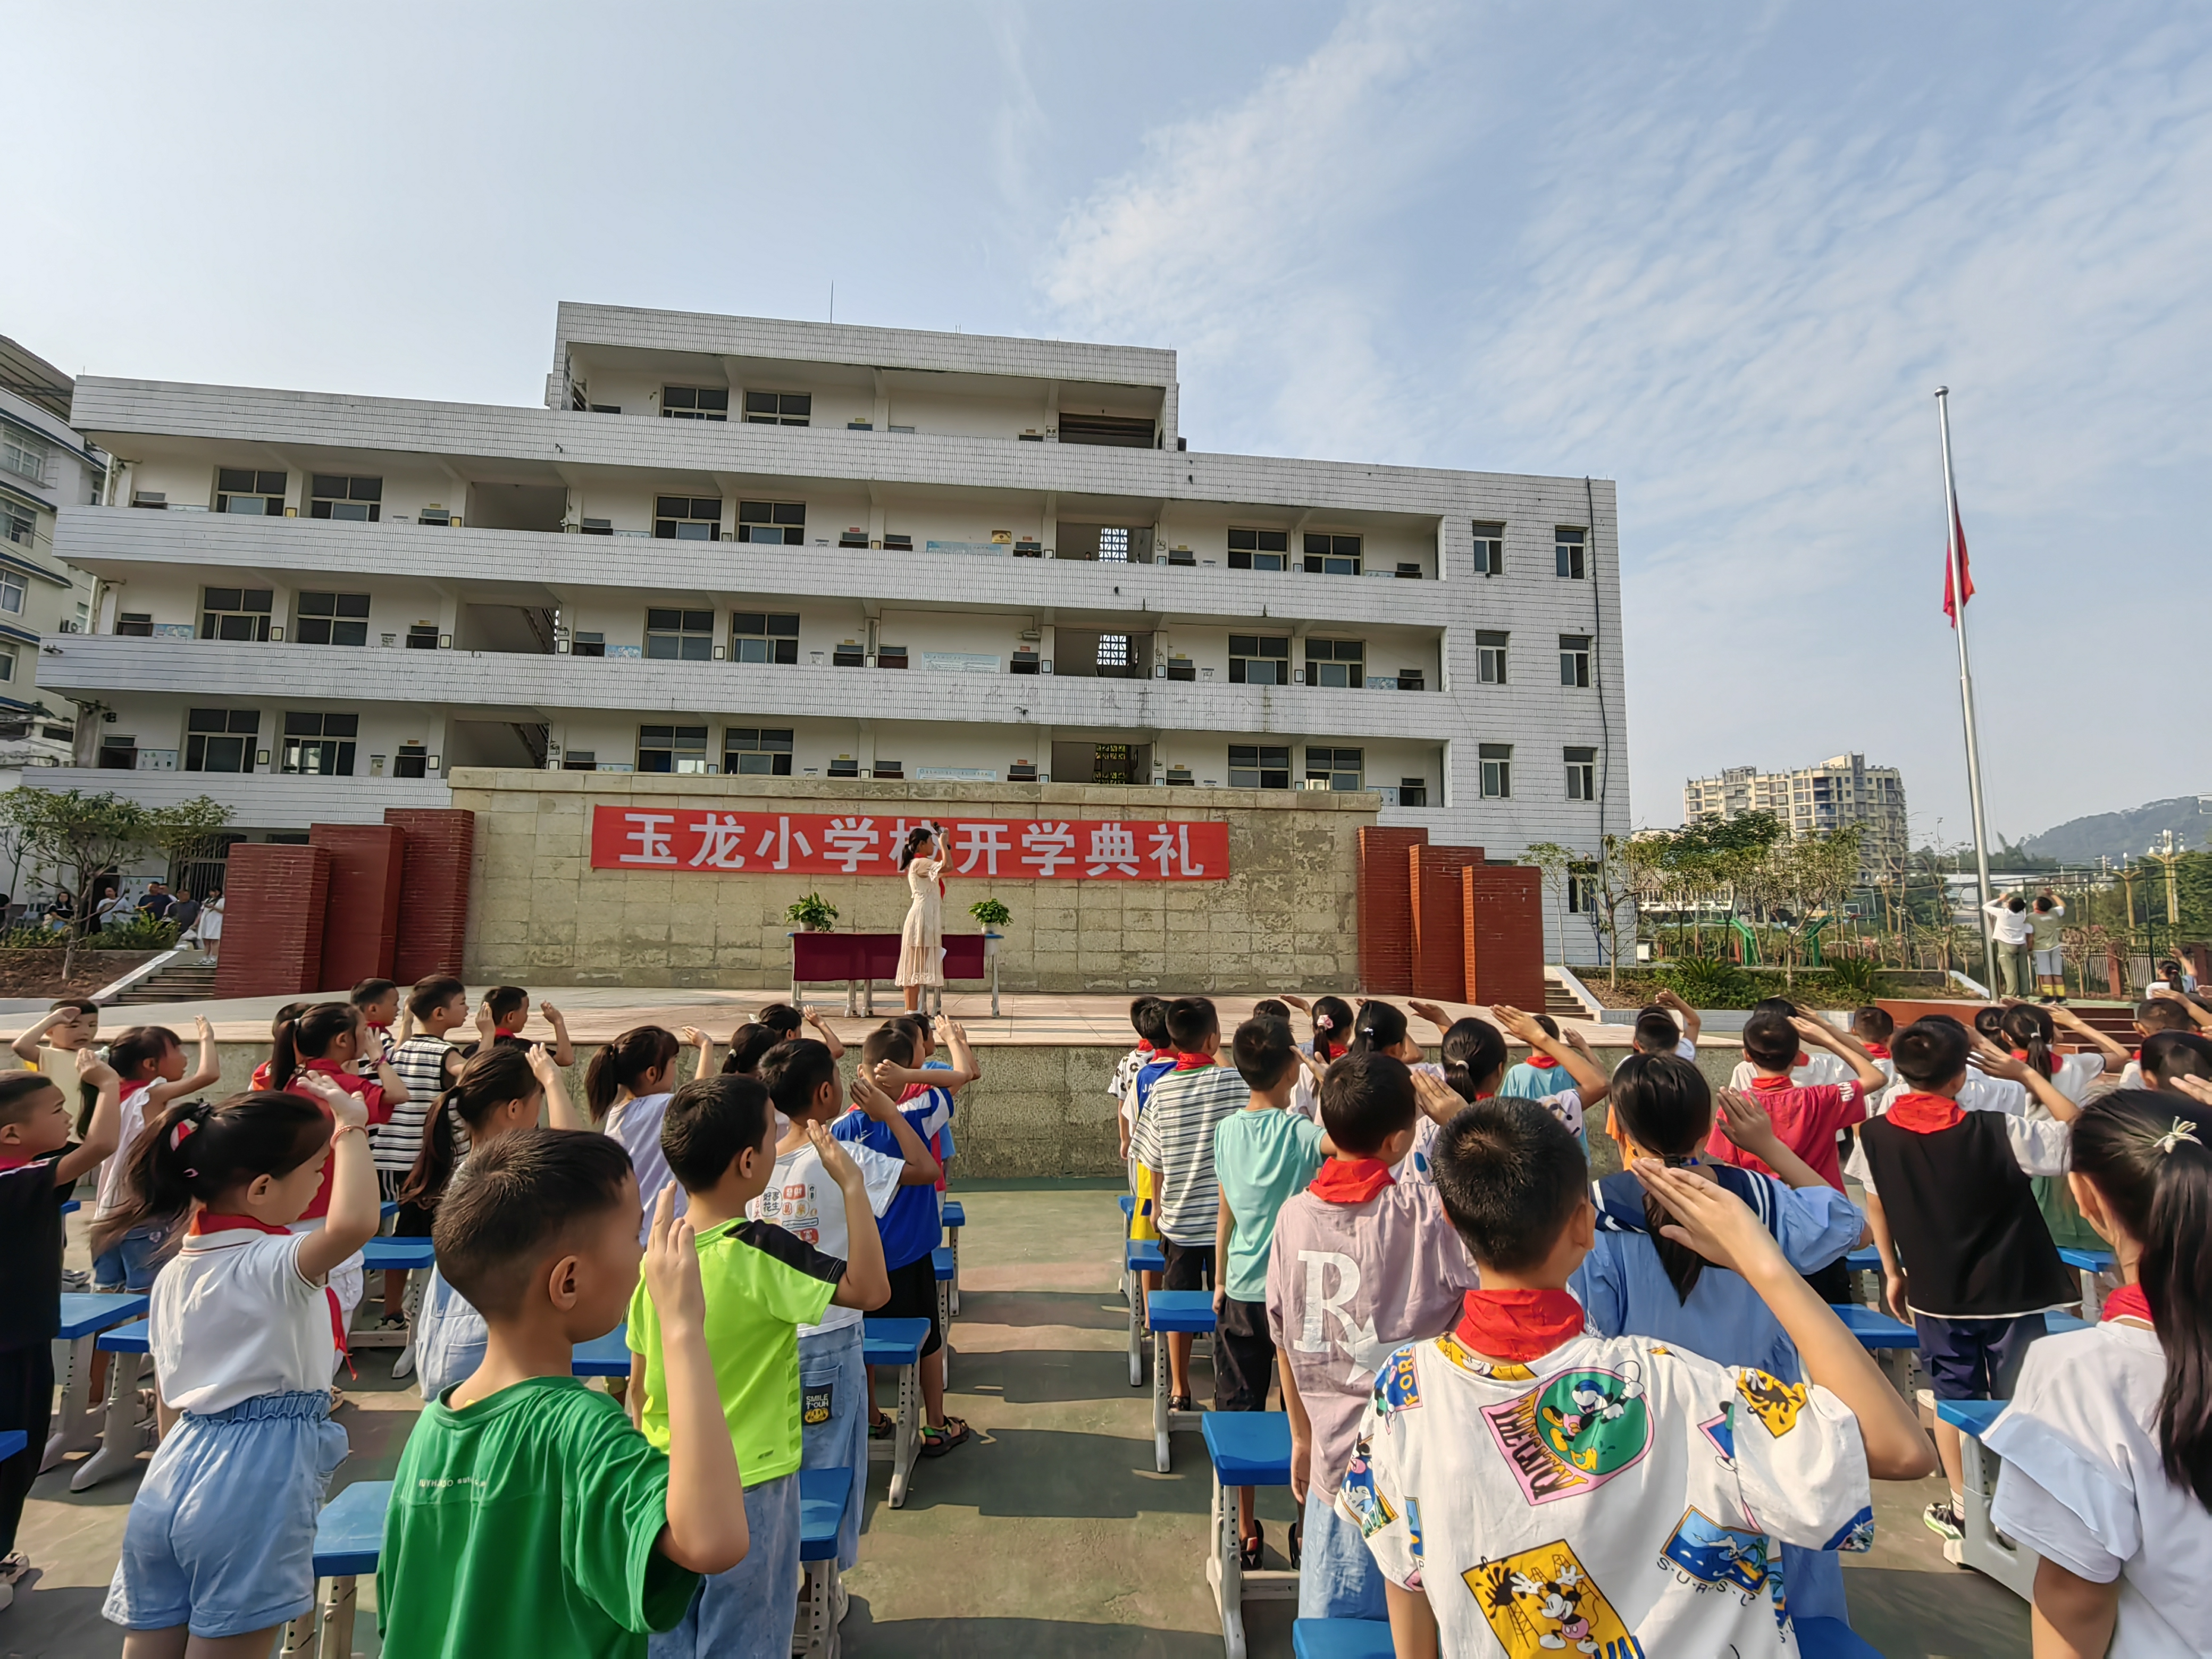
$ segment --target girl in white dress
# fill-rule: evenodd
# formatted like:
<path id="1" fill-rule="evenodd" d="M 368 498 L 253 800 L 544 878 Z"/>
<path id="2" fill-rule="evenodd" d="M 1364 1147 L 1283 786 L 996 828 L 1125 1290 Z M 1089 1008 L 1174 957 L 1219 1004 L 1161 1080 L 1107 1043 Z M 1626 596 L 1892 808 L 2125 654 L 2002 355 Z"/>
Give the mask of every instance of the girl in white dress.
<path id="1" fill-rule="evenodd" d="M 906 1011 L 915 1012 L 923 987 L 942 987 L 942 898 L 938 883 L 947 861 L 937 826 L 925 824 L 910 830 L 900 850 L 899 865 L 908 881 L 913 900 L 902 929 L 902 946 L 895 981 L 903 988 Z"/>
<path id="2" fill-rule="evenodd" d="M 194 928 L 205 955 L 203 961 L 211 963 L 219 957 L 224 914 L 223 890 L 218 887 L 204 900 Z"/>

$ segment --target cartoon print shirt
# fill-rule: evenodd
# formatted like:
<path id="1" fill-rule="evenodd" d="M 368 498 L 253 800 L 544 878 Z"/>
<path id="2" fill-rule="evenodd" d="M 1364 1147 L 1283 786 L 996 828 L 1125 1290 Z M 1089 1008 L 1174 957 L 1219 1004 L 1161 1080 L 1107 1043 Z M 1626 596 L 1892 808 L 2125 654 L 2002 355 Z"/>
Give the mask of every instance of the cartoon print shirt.
<path id="1" fill-rule="evenodd" d="M 1394 1180 L 1432 1182 L 1433 1151 L 1441 1127 L 1424 1112 L 1417 1125 L 1415 1139 L 1406 1158 L 1391 1170 Z M 1587 1145 L 1583 1101 L 1578 1090 L 1571 1088 L 1542 1097 L 1522 1097 L 1544 1108 Z M 1410 1069 L 1427 1072 L 1439 1081 L 1443 1081 L 1443 1068 L 1425 1062 Z"/>
<path id="2" fill-rule="evenodd" d="M 1793 1652 L 1779 1634 L 1789 1619 L 1778 1542 L 1829 1550 L 1866 1550 L 1873 1540 L 1870 1486 L 1860 1431 L 1848 1407 L 1817 1384 L 1786 1385 L 1753 1368 L 1729 1369 L 1648 1338 L 1577 1336 L 1528 1365 L 1480 1361 L 1451 1334 L 1397 1349 L 1382 1365 L 1335 1508 L 1362 1530 L 1382 1573 L 1402 1588 L 1425 1590 L 1446 1654 L 1504 1654 L 1508 1659 L 1669 1659 L 1669 1656 Z"/>

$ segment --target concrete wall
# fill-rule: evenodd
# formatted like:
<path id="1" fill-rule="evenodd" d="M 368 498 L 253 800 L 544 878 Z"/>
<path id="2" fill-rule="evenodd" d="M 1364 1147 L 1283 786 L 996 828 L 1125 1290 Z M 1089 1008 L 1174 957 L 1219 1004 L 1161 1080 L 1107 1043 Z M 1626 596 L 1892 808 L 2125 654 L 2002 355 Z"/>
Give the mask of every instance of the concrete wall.
<path id="1" fill-rule="evenodd" d="M 863 812 L 887 820 L 903 816 L 1217 820 L 1229 824 L 1231 874 L 1225 882 L 1072 881 L 950 877 L 947 931 L 974 931 L 966 907 L 994 896 L 1014 912 L 999 956 L 1001 988 L 1066 992 L 1266 991 L 1291 981 L 1313 988 L 1351 989 L 1357 978 L 1356 836 L 1375 819 L 1378 801 L 1371 793 L 1137 788 L 1020 784 L 879 784 L 842 781 L 532 772 L 464 769 L 452 776 L 453 805 L 477 813 L 465 975 L 472 981 L 747 988 L 787 986 L 790 960 L 785 908 L 811 890 L 838 907 L 840 931 L 896 932 L 909 903 L 906 884 L 896 878 L 594 870 L 590 867 L 591 808 L 647 802 L 682 811 Z"/>

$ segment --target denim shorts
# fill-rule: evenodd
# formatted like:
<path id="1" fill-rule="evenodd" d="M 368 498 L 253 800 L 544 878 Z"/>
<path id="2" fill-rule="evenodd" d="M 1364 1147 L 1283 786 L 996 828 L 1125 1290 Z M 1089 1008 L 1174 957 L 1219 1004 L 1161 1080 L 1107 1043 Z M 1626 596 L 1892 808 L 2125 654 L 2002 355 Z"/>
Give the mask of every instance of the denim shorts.
<path id="1" fill-rule="evenodd" d="M 647 1637 L 647 1659 L 788 1659 L 796 1619 L 800 1540 L 799 1481 L 796 1473 L 746 1488 L 744 1497 L 750 1543 L 745 1559 L 727 1571 L 702 1578 L 682 1620 L 672 1630 Z"/>
<path id="2" fill-rule="evenodd" d="M 1311 1480 L 1303 1516 L 1302 1567 L 1298 1585 L 1297 1617 L 1302 1620 L 1383 1620 L 1389 1617 L 1386 1582 L 1357 1524 L 1344 1518 L 1334 1507 L 1334 1489 L 1328 1481 Z"/>
<path id="3" fill-rule="evenodd" d="M 156 1224 L 131 1229 L 94 1259 L 94 1285 L 98 1291 L 144 1293 L 151 1290 L 154 1276 L 161 1264 L 162 1249 L 173 1224 Z"/>
<path id="4" fill-rule="evenodd" d="M 857 1562 L 857 1542 L 868 1474 L 868 1391 L 861 1321 L 841 1329 L 802 1334 L 799 1341 L 802 1418 L 802 1468 L 847 1468 L 854 1479 L 838 1528 L 839 1571 L 849 1571 Z"/>
<path id="5" fill-rule="evenodd" d="M 102 1613 L 109 1621 L 138 1631 L 186 1626 L 193 1636 L 215 1640 L 265 1630 L 309 1612 L 313 1605 L 313 1550 L 317 1517 L 331 1477 L 349 1451 L 347 1433 L 329 1419 L 329 1395 L 319 1391 L 260 1395 L 214 1414 L 185 1413 L 156 1450 L 131 1508 L 118 1560 Z"/>

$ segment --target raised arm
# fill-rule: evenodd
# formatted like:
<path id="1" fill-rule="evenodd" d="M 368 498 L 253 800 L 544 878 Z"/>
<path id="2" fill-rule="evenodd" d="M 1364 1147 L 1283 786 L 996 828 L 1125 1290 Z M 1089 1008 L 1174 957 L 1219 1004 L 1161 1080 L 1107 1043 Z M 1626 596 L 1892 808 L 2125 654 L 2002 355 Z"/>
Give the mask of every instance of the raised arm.
<path id="1" fill-rule="evenodd" d="M 567 1091 L 563 1073 L 542 1044 L 532 1044 L 527 1052 L 529 1065 L 544 1095 L 548 1127 L 562 1130 L 579 1130 L 586 1127 Z"/>
<path id="2" fill-rule="evenodd" d="M 981 1078 L 980 1064 L 961 1023 L 948 1017 L 939 1021 L 957 1082 L 937 1085 L 952 1092 Z"/>
<path id="3" fill-rule="evenodd" d="M 1890 1081 L 1854 1037 L 1834 1028 L 1825 1020 L 1799 1016 L 1791 1018 L 1791 1025 L 1803 1041 L 1838 1054 L 1853 1067 L 1860 1089 L 1870 1094 L 1887 1089 Z"/>
<path id="4" fill-rule="evenodd" d="M 2101 1053 L 2110 1067 L 2124 1067 L 2132 1058 L 2130 1051 L 2106 1034 L 2089 1024 L 2071 1009 L 2063 1006 L 2052 1006 L 2047 1010 L 2054 1023 L 2087 1041 Z"/>
<path id="5" fill-rule="evenodd" d="M 94 1085 L 97 1092 L 94 1107 L 82 1143 L 68 1151 L 54 1165 L 56 1184 L 64 1188 L 118 1151 L 120 1136 L 120 1079 L 116 1071 L 87 1050 L 78 1051 L 78 1079 Z M 67 1097 L 67 1086 L 59 1079 L 54 1080 Z"/>
<path id="6" fill-rule="evenodd" d="M 1581 1092 L 1585 1109 L 1604 1098 L 1610 1086 L 1605 1073 L 1598 1068 L 1586 1045 L 1578 1049 L 1566 1040 L 1552 1038 L 1530 1014 L 1501 1004 L 1492 1010 L 1496 1021 L 1508 1036 L 1558 1061 Z"/>
<path id="7" fill-rule="evenodd" d="M 871 1206 L 865 1181 L 853 1158 L 822 1122 L 808 1122 L 805 1130 L 826 1173 L 838 1187 L 843 1204 L 848 1239 L 846 1275 L 839 1283 L 832 1300 L 836 1305 L 867 1311 L 884 1306 L 891 1292 L 877 1218 Z"/>
<path id="8" fill-rule="evenodd" d="M 195 1017 L 196 1034 L 199 1047 L 198 1065 L 194 1072 L 178 1081 L 158 1080 L 149 1088 L 147 1115 L 149 1119 L 171 1099 L 191 1094 L 220 1083 L 222 1074 L 220 1059 L 210 1022 L 204 1017 Z"/>
<path id="9" fill-rule="evenodd" d="M 818 1011 L 810 1006 L 802 1006 L 800 1011 L 804 1020 L 814 1031 L 817 1039 L 830 1049 L 833 1060 L 842 1060 L 846 1051 L 843 1044 Z"/>
<path id="10" fill-rule="evenodd" d="M 73 1007 L 52 1011 L 26 1030 L 10 1043 L 11 1051 L 27 1065 L 36 1065 L 40 1048 L 40 1040 L 52 1026 L 65 1020 L 75 1020 L 78 1012 Z"/>
<path id="11" fill-rule="evenodd" d="M 693 1079 L 703 1079 L 712 1074 L 714 1042 L 711 1036 L 701 1028 L 688 1024 L 679 1028 L 678 1036 L 682 1043 L 696 1048 L 697 1057 Z"/>
<path id="12" fill-rule="evenodd" d="M 928 1146 L 890 1096 L 861 1067 L 856 1068 L 848 1093 L 852 1103 L 872 1120 L 889 1127 L 907 1164 L 899 1182 L 902 1187 L 933 1184 L 941 1176 L 941 1165 Z"/>
<path id="13" fill-rule="evenodd" d="M 301 1275 L 312 1282 L 323 1279 L 376 1234 L 381 1220 L 379 1191 L 367 1133 L 368 1111 L 362 1099 L 321 1073 L 303 1073 L 292 1082 L 292 1091 L 313 1096 L 333 1113 L 336 1121 L 331 1144 L 332 1175 L 329 1207 L 323 1228 L 303 1237 L 296 1260 Z"/>
<path id="14" fill-rule="evenodd" d="M 552 1054 L 556 1063 L 564 1067 L 573 1065 L 574 1060 L 574 1047 L 569 1036 L 562 1013 L 550 1000 L 541 1000 L 540 1011 L 556 1034 Z"/>
<path id="15" fill-rule="evenodd" d="M 1785 1185 L 1796 1190 L 1826 1187 L 1826 1182 L 1780 1139 L 1769 1114 L 1736 1091 L 1724 1088 L 1717 1092 L 1720 1127 L 1729 1142 L 1767 1164 Z"/>
<path id="16" fill-rule="evenodd" d="M 2071 1123 L 2079 1115 L 2080 1108 L 2055 1086 L 2048 1076 L 1993 1044 L 1977 1032 L 1972 1035 L 1974 1062 L 1985 1074 L 2022 1084 L 2058 1122 Z"/>
<path id="17" fill-rule="evenodd" d="M 743 1559 L 750 1546 L 740 1474 L 704 1333 L 704 1301 L 694 1231 L 689 1222 L 673 1214 L 674 1186 L 664 1187 L 657 1199 L 642 1271 L 659 1321 L 669 1424 L 666 1525 L 656 1544 L 663 1555 L 678 1566 L 700 1573 L 724 1572 Z"/>
<path id="18" fill-rule="evenodd" d="M 2159 984 L 2150 987 L 2148 994 L 2153 998 L 2172 1000 L 2183 1007 L 2200 1030 L 2212 1030 L 2212 1010 L 2208 1010 L 2203 1004 L 2166 984 Z M 24 1039 L 19 1039 L 17 1052 L 21 1053 L 20 1042 Z"/>
<path id="19" fill-rule="evenodd" d="M 1429 1022 L 1437 1028 L 1440 1038 L 1447 1031 L 1453 1022 L 1448 1012 L 1438 1005 L 1431 1001 L 1409 999 L 1408 1006 L 1413 1012 Z"/>
<path id="20" fill-rule="evenodd" d="M 1699 1039 L 1702 1028 L 1701 1016 L 1671 988 L 1662 988 L 1654 999 L 1656 1005 L 1665 1008 L 1676 1016 L 1680 1021 L 1682 1037 L 1694 1047 Z"/>

